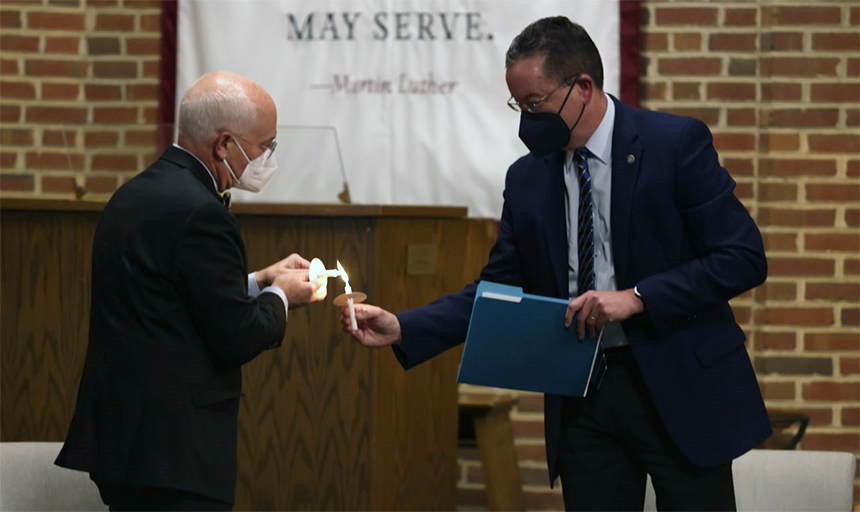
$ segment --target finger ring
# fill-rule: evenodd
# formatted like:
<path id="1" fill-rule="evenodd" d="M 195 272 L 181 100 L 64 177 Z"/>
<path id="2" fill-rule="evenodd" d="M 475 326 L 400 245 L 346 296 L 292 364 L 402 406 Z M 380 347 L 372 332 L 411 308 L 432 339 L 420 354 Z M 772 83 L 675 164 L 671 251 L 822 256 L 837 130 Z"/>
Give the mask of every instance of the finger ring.
<path id="1" fill-rule="evenodd" d="M 587 317 L 593 321 L 597 320 L 596 319 L 595 317 L 590 315 L 591 316 Z"/>

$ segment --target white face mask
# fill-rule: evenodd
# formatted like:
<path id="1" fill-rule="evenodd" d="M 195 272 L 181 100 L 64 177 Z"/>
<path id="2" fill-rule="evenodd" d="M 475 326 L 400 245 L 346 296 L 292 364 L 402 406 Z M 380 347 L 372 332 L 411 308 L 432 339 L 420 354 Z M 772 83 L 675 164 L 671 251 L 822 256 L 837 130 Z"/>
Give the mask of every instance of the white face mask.
<path id="1" fill-rule="evenodd" d="M 226 159 L 224 161 L 234 181 L 234 187 L 241 190 L 246 190 L 252 192 L 261 192 L 273 177 L 278 167 L 276 160 L 270 149 L 265 150 L 261 155 L 252 161 L 248 157 L 235 137 L 233 139 L 248 162 L 241 180 L 233 173 L 232 169 Z"/>

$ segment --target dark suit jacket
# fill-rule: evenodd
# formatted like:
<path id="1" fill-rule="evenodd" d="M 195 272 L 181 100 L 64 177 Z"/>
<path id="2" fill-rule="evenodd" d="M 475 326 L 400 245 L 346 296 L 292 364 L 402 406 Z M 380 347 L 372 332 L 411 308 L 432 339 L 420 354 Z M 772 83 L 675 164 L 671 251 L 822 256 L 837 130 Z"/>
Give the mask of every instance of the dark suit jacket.
<path id="1" fill-rule="evenodd" d="M 222 205 L 209 173 L 194 157 L 172 146 L 150 167 L 117 190 L 101 214 L 93 242 L 92 300 L 88 348 L 75 413 L 57 465 L 90 472 L 93 480 L 141 486 L 181 489 L 232 503 L 235 495 L 238 409 L 241 387 L 241 366 L 266 349 L 280 344 L 286 330 L 286 310 L 279 296 L 266 292 L 255 299 L 248 297 L 246 253 L 235 217 Z"/>
<path id="2" fill-rule="evenodd" d="M 612 98 L 616 106 L 612 151 L 611 233 L 618 290 L 639 286 L 647 311 L 623 323 L 630 347 L 666 429 L 683 454 L 698 466 L 710 466 L 732 460 L 770 436 L 771 429 L 754 373 L 744 345 L 745 337 L 726 301 L 764 282 L 768 271 L 760 231 L 733 191 L 735 183 L 719 163 L 708 128 L 698 120 L 631 108 Z M 526 293 L 568 298 L 568 280 L 563 169 L 564 151 L 545 158 L 526 155 L 513 164 L 507 174 L 499 236 L 479 279 L 523 287 Z M 404 343 L 394 350 L 405 369 L 416 365 L 465 340 L 476 287 L 472 283 L 456 294 L 445 296 L 430 305 L 399 314 Z M 561 396 L 545 395 L 545 430 L 550 482 L 556 479 L 556 453 L 561 421 Z"/>

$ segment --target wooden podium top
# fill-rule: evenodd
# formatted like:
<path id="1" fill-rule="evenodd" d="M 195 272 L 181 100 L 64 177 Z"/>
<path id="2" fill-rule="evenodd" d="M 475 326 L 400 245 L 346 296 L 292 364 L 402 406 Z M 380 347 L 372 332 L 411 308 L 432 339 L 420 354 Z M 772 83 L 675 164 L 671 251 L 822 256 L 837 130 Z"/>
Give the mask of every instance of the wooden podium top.
<path id="1" fill-rule="evenodd" d="M 462 218 L 467 216 L 467 207 L 383 205 L 334 204 L 256 203 L 242 203 L 238 202 L 233 204 L 232 210 L 234 214 L 242 215 L 314 217 L 381 217 Z M 0 198 L 0 210 L 5 211 L 92 212 L 100 212 L 106 204 L 106 200 L 33 199 L 28 198 Z"/>

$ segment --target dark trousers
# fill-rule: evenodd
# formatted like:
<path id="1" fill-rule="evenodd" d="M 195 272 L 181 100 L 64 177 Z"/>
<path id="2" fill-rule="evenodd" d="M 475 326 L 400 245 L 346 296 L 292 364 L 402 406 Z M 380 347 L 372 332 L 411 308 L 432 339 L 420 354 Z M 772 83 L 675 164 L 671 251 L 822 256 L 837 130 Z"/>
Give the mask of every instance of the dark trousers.
<path id="1" fill-rule="evenodd" d="M 558 461 L 566 510 L 607 510 L 618 511 L 643 510 L 647 475 L 651 476 L 659 510 L 736 510 L 731 467 L 731 462 L 710 468 L 703 468 L 690 463 L 676 448 L 667 433 L 650 398 L 629 348 L 607 349 L 609 367 L 599 390 L 582 399 L 574 398 L 565 399 Z"/>
<path id="2" fill-rule="evenodd" d="M 96 481 L 103 502 L 108 505 L 111 511 L 232 511 L 232 505 L 215 499 L 189 492 L 175 489 L 139 487 Z"/>

